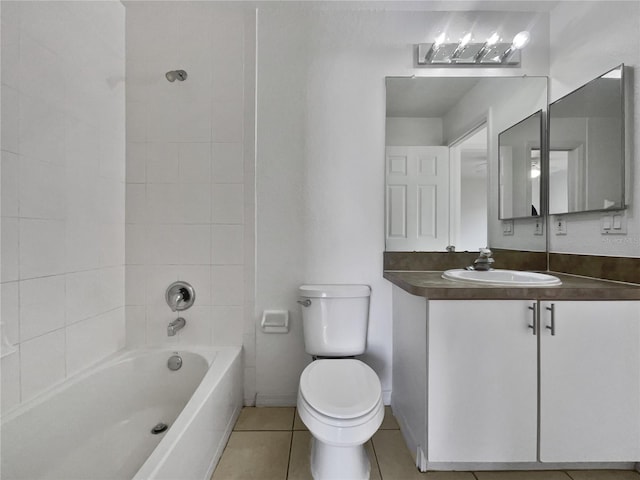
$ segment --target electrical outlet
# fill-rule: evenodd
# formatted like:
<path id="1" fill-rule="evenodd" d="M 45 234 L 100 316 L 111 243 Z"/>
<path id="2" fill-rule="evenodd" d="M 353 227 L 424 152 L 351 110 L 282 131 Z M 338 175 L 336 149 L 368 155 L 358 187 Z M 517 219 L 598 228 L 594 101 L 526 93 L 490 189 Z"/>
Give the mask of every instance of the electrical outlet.
<path id="1" fill-rule="evenodd" d="M 554 227 L 554 231 L 556 235 L 565 235 L 567 234 L 567 230 L 566 221 L 564 217 L 560 216 L 555 216 L 553 222 Z"/>
<path id="2" fill-rule="evenodd" d="M 536 218 L 535 228 L 534 231 L 534 235 L 543 235 L 544 232 L 543 221 L 541 218 Z"/>

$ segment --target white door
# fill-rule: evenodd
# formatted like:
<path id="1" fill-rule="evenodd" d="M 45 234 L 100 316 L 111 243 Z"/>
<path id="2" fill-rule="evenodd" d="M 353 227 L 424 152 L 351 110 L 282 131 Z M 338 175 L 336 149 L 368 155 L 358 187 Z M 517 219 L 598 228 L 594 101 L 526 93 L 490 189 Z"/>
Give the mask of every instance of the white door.
<path id="1" fill-rule="evenodd" d="M 392 251 L 419 251 L 444 250 L 449 243 L 449 168 L 448 147 L 438 146 L 395 146 L 386 148 L 386 249 Z"/>
<path id="2" fill-rule="evenodd" d="M 529 327 L 533 322 L 534 311 L 528 308 L 536 302 L 523 300 L 509 301 L 428 301 L 428 462 L 534 462 L 537 457 L 537 338 Z"/>
<path id="3" fill-rule="evenodd" d="M 565 301 L 561 302 L 541 302 L 540 393 L 540 460 L 544 462 L 580 462 L 587 461 L 609 462 L 640 461 L 640 301 Z M 551 334 L 551 311 L 553 305 L 555 335 Z"/>

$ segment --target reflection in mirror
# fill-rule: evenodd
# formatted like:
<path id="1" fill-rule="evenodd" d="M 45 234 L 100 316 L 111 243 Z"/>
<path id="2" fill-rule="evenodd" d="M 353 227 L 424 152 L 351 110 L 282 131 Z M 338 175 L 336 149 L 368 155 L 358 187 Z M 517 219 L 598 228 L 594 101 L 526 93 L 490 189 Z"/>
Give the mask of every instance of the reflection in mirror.
<path id="1" fill-rule="evenodd" d="M 498 133 L 547 105 L 547 77 L 389 77 L 386 82 L 387 103 L 386 124 L 385 207 L 385 237 L 387 251 L 444 251 L 453 247 L 458 251 L 476 251 L 481 247 L 545 250 L 545 237 L 531 235 L 521 228 L 509 238 L 504 237 L 498 215 Z M 525 241 L 517 233 L 528 236 Z"/>
<path id="2" fill-rule="evenodd" d="M 542 111 L 541 110 L 505 130 L 499 134 L 499 207 L 500 219 L 508 219 L 540 216 L 541 209 L 541 184 L 540 180 L 541 168 L 542 122 Z"/>
<path id="3" fill-rule="evenodd" d="M 622 65 L 607 73 L 551 104 L 549 110 L 549 213 L 556 214 L 624 208 L 624 165 L 625 161 L 624 102 L 624 69 Z"/>

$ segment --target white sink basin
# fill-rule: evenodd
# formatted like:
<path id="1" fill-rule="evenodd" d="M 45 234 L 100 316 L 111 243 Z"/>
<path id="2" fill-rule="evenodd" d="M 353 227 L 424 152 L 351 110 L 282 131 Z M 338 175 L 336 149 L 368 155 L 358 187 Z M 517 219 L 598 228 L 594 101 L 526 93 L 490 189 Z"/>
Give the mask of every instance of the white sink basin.
<path id="1" fill-rule="evenodd" d="M 485 285 L 515 286 L 522 287 L 539 287 L 561 285 L 562 281 L 553 275 L 524 271 L 494 269 L 487 271 L 480 271 L 461 269 L 452 269 L 444 272 L 442 277 L 450 280 Z"/>

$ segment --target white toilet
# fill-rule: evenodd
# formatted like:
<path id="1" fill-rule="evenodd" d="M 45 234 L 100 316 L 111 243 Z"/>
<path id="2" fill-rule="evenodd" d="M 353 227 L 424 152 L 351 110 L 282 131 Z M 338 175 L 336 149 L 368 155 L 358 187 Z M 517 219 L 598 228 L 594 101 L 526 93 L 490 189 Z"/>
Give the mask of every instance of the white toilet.
<path id="1" fill-rule="evenodd" d="M 384 417 L 384 409 L 380 382 L 375 372 L 363 362 L 350 357 L 364 353 L 366 346 L 370 289 L 368 285 L 304 285 L 299 288 L 302 311 L 305 348 L 315 359 L 301 374 L 297 403 L 299 416 L 312 434 L 311 471 L 314 480 L 364 480 L 369 478 L 370 464 L 364 445 L 378 429 Z"/>

